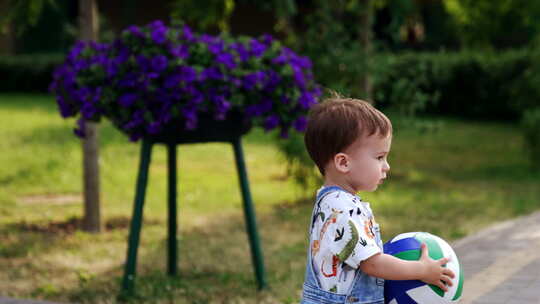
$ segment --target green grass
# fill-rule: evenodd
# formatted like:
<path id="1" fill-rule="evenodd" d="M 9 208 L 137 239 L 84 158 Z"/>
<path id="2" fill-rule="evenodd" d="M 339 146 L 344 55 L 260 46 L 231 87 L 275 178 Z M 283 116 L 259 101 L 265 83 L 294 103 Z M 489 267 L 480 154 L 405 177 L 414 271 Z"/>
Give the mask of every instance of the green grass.
<path id="1" fill-rule="evenodd" d="M 119 290 L 126 250 L 129 219 L 131 215 L 140 144 L 131 143 L 107 122 L 100 125 L 100 162 L 102 194 L 102 215 L 108 229 L 97 235 L 87 234 L 74 229 L 82 211 L 81 194 L 81 150 L 79 140 L 72 135 L 74 120 L 62 120 L 51 97 L 39 95 L 0 95 L 0 253 L 0 294 L 7 296 L 45 299 L 54 301 L 92 303 L 114 303 Z M 311 210 L 311 197 L 303 198 L 302 193 L 286 175 L 285 163 L 272 143 L 272 135 L 255 129 L 243 141 L 253 197 L 256 206 L 270 290 L 257 293 L 245 231 L 240 196 L 231 147 L 225 144 L 200 144 L 179 146 L 179 201 L 180 277 L 171 279 L 165 275 L 166 247 L 166 152 L 162 146 L 154 150 L 151 167 L 139 256 L 137 283 L 138 295 L 132 302 L 171 303 L 294 303 L 298 301 L 303 281 L 307 227 Z M 413 126 L 395 117 L 394 141 L 390 158 L 391 172 L 389 180 L 377 192 L 360 194 L 370 202 L 383 230 L 384 239 L 405 231 L 429 231 L 450 240 L 457 239 L 495 222 L 540 209 L 540 176 L 528 169 L 528 158 L 522 150 L 522 139 L 518 127 L 509 124 L 463 121 L 445 118 L 426 118 Z"/>

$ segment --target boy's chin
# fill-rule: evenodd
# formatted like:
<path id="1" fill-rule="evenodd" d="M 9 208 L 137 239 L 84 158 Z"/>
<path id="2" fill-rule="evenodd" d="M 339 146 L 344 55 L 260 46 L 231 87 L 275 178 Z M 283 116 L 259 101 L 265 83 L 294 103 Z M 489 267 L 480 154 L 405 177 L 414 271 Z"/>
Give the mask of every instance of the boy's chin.
<path id="1" fill-rule="evenodd" d="M 360 189 L 358 192 L 373 192 L 377 190 L 378 186 L 379 185 L 375 185 L 369 188 Z"/>

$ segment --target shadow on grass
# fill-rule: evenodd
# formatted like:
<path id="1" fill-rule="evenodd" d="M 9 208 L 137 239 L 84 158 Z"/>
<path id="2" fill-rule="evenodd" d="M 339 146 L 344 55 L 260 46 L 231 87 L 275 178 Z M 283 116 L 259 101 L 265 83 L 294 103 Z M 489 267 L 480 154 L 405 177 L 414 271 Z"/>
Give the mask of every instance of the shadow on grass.
<path id="1" fill-rule="evenodd" d="M 241 302 L 246 303 L 292 303 L 299 300 L 298 295 L 304 275 L 306 236 L 311 205 L 305 200 L 277 205 L 272 212 L 259 216 L 258 224 L 265 261 L 267 277 L 270 289 L 258 293 L 242 214 L 222 215 L 209 218 L 207 223 L 199 224 L 185 231 L 179 231 L 179 267 L 177 276 L 171 277 L 166 274 L 166 238 L 155 240 L 150 245 L 152 249 L 142 254 L 140 246 L 136 282 L 136 295 L 126 301 L 133 303 L 217 303 Z M 118 299 L 124 268 L 121 266 L 92 277 L 79 284 L 79 288 L 65 292 L 69 300 L 78 303 L 109 303 Z M 166 232 L 166 226 L 164 222 L 162 230 Z"/>
<path id="2" fill-rule="evenodd" d="M 2 239 L 0 247 L 0 257 L 9 258 L 24 257 L 30 254 L 42 254 L 47 252 L 54 247 L 61 247 L 61 243 L 67 235 L 71 235 L 82 230 L 82 218 L 73 217 L 66 220 L 60 221 L 34 222 L 29 222 L 23 221 L 4 225 L 0 230 L 0 235 L 4 235 L 8 237 Z M 130 218 L 126 217 L 115 217 L 106 220 L 104 224 L 104 233 L 120 229 L 128 229 L 130 222 Z M 144 219 L 144 226 L 153 226 L 162 224 L 161 221 L 153 219 Z"/>

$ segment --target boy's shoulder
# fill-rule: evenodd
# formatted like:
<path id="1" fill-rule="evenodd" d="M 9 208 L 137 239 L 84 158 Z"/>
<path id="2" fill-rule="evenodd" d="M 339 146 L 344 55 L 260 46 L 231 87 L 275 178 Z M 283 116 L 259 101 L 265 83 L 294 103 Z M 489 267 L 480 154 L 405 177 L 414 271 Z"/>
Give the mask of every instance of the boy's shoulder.
<path id="1" fill-rule="evenodd" d="M 322 197 L 321 203 L 329 206 L 335 208 L 344 207 L 348 207 L 352 205 L 358 205 L 364 202 L 357 196 L 345 191 L 341 190 L 334 190 L 327 193 L 323 199 Z"/>
<path id="2" fill-rule="evenodd" d="M 360 210 L 363 215 L 368 217 L 373 216 L 373 213 L 370 206 L 370 203 L 364 201 L 358 196 L 342 190 L 334 190 L 327 193 L 322 199 L 318 207 L 321 210 L 332 210 L 341 211 Z"/>

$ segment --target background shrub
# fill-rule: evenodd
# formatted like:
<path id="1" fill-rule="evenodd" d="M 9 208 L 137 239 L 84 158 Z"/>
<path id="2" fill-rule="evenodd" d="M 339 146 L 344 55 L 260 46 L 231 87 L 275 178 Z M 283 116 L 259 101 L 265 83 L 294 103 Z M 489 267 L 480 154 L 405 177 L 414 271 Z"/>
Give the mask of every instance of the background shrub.
<path id="1" fill-rule="evenodd" d="M 0 77 L 3 81 L 0 81 L 0 92 L 47 92 L 48 87 L 52 80 L 52 74 L 55 67 L 63 62 L 64 58 L 63 54 L 34 54 L 32 55 L 26 55 L 0 56 Z"/>

